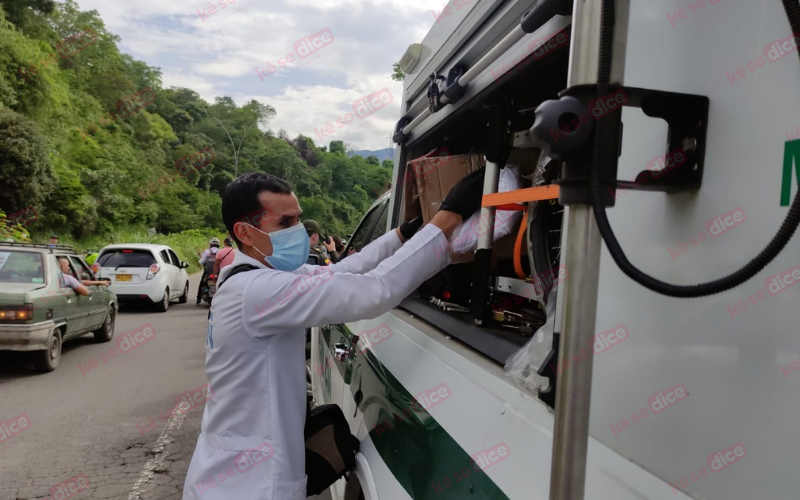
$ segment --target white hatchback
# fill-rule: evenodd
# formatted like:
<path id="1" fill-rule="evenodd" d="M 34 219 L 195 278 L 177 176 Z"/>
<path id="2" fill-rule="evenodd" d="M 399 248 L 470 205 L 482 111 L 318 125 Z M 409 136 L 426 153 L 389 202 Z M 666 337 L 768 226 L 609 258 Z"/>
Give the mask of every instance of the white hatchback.
<path id="1" fill-rule="evenodd" d="M 111 281 L 110 290 L 117 294 L 119 303 L 145 301 L 155 304 L 156 310 L 163 313 L 167 310 L 171 301 L 177 300 L 181 303 L 187 303 L 189 288 L 189 279 L 186 270 L 188 263 L 180 261 L 176 253 L 169 246 L 154 244 L 117 244 L 104 247 L 99 253 L 93 268 L 94 272 L 103 278 Z"/>

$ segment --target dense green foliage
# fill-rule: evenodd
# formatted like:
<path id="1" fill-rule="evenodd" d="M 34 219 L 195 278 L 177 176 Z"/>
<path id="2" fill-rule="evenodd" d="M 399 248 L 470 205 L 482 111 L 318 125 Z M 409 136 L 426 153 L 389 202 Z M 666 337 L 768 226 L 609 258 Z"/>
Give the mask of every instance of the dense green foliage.
<path id="1" fill-rule="evenodd" d="M 374 158 L 346 157 L 347 145 L 336 140 L 327 147 L 317 147 L 309 137 L 279 137 L 265 127 L 278 111 L 271 106 L 253 100 L 240 106 L 226 95 L 209 104 L 190 88 L 162 88 L 160 70 L 119 52 L 117 36 L 108 32 L 96 11 L 80 11 L 74 2 L 54 3 L 49 0 L 0 0 L 0 209 L 9 215 L 33 206 L 38 217 L 25 227 L 40 242 L 53 231 L 70 241 L 110 242 L 122 234 L 133 238 L 152 227 L 164 234 L 203 229 L 202 233 L 223 234 L 220 194 L 235 175 L 234 147 L 238 148 L 238 174 L 260 170 L 280 176 L 293 184 L 306 217 L 325 223 L 332 233 L 344 234 L 352 231 L 368 207 L 388 181 L 392 172 Z M 212 160 L 187 171 L 182 159 L 206 147 L 213 151 Z"/>

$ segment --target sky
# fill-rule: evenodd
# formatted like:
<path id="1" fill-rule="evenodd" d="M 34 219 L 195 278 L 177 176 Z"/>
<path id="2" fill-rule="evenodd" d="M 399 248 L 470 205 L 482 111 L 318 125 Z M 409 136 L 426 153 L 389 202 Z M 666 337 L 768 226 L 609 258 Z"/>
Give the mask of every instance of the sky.
<path id="1" fill-rule="evenodd" d="M 277 132 L 282 128 L 293 138 L 301 133 L 312 138 L 319 147 L 333 140 L 344 140 L 353 150 L 386 148 L 391 146 L 389 138 L 400 115 L 402 84 L 391 80 L 392 66 L 412 43 L 419 43 L 435 23 L 434 13 L 445 5 L 445 0 L 233 0 L 200 1 L 195 0 L 77 0 L 82 10 L 98 10 L 109 31 L 121 37 L 120 49 L 137 59 L 161 68 L 164 87 L 178 86 L 192 88 L 210 103 L 218 96 L 231 96 L 240 106 L 252 98 L 275 107 L 277 114 L 268 127 Z M 348 116 L 361 99 L 383 90 L 383 107 L 361 119 Z M 315 51 L 310 53 L 296 44 L 307 40 L 316 42 Z M 281 57 L 286 67 L 278 67 Z"/>

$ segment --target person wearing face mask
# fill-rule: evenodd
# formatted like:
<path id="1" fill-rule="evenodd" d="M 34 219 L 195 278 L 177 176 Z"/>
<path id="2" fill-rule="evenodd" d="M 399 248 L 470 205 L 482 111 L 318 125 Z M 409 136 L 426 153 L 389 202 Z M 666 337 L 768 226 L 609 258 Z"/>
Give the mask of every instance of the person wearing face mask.
<path id="1" fill-rule="evenodd" d="M 232 264 L 221 270 L 217 293 L 211 305 L 206 342 L 206 375 L 211 389 L 202 418 L 201 430 L 185 481 L 183 496 L 184 500 L 300 500 L 306 498 L 304 423 L 306 412 L 305 328 L 316 326 L 352 322 L 378 316 L 396 306 L 415 289 L 449 264 L 449 253 L 436 250 L 446 246 L 454 230 L 480 207 L 483 185 L 483 168 L 461 180 L 450 192 L 431 222 L 421 229 L 421 219 L 404 223 L 367 245 L 360 252 L 329 266 L 306 265 L 310 242 L 306 228 L 301 223 L 302 210 L 288 182 L 266 173 L 248 173 L 230 183 L 222 198 L 222 218 L 238 249 Z"/>

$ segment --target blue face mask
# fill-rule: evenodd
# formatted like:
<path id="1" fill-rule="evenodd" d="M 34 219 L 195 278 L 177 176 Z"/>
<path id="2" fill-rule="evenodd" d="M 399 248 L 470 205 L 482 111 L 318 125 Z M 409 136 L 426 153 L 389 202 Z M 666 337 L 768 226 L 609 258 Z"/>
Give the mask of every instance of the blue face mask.
<path id="1" fill-rule="evenodd" d="M 310 249 L 310 241 L 305 227 L 300 223 L 294 226 L 270 233 L 266 233 L 251 225 L 256 230 L 270 237 L 273 248 L 273 252 L 271 256 L 267 256 L 257 248 L 253 248 L 263 256 L 266 263 L 276 270 L 287 271 L 293 271 L 297 269 L 307 261 Z"/>

